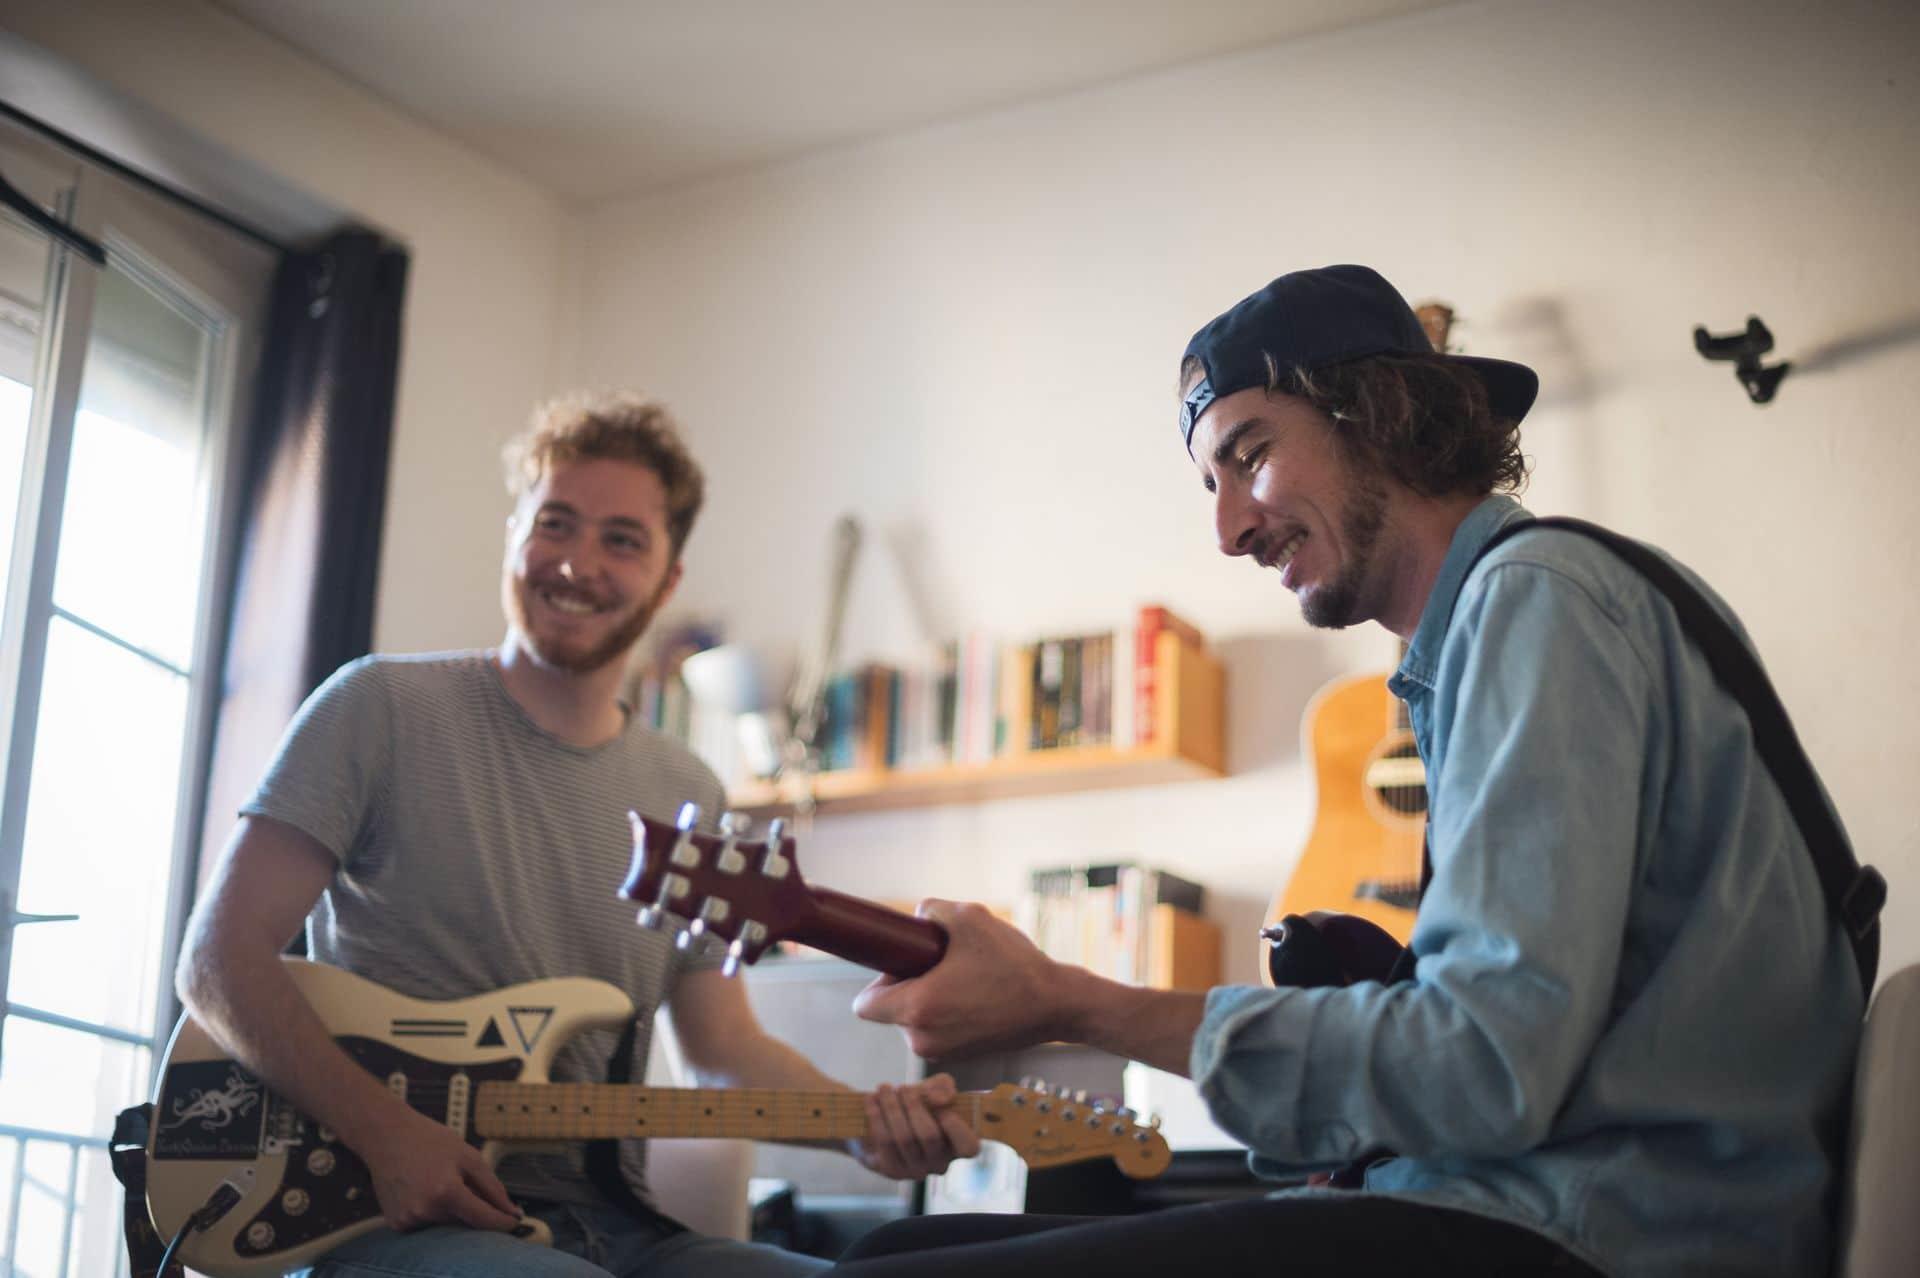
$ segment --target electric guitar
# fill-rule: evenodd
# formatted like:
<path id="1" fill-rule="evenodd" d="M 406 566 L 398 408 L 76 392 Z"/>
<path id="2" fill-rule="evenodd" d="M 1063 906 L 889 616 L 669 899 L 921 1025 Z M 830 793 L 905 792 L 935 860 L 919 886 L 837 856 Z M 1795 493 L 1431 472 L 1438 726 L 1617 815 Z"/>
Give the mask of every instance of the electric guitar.
<path id="1" fill-rule="evenodd" d="M 1405 706 L 1387 690 L 1385 675 L 1371 674 L 1338 679 L 1317 693 L 1302 716 L 1303 753 L 1314 763 L 1317 799 L 1314 825 L 1296 868 L 1266 914 L 1269 928 L 1287 915 L 1329 911 L 1359 915 L 1382 927 L 1404 945 L 1409 939 L 1418 903 L 1427 800 L 1424 766 L 1417 752 Z M 1430 303 L 1415 310 L 1435 351 L 1447 352 L 1454 311 L 1443 304 Z"/>
<path id="2" fill-rule="evenodd" d="M 432 1002 L 407 998 L 341 969 L 288 959 L 288 971 L 343 1050 L 416 1110 L 452 1128 L 494 1163 L 511 1142 L 548 1143 L 606 1138 L 726 1137 L 759 1140 L 857 1139 L 868 1131 L 860 1093 L 676 1088 L 544 1081 L 558 1047 L 584 1029 L 624 1027 L 636 1013 L 629 997 L 612 985 L 582 978 L 531 982 L 460 1001 Z M 308 1117 L 226 1054 L 192 1018 L 182 1018 L 160 1070 L 148 1149 L 148 1207 L 161 1238 L 170 1238 L 228 1183 L 239 1199 L 184 1242 L 178 1256 L 187 1266 L 218 1278 L 261 1278 L 295 1269 L 381 1222 L 367 1166 L 326 1127 Z M 1108 1157 L 1129 1177 L 1154 1177 L 1167 1167 L 1171 1154 L 1156 1125 L 1137 1125 L 1133 1114 L 1056 1091 L 1007 1084 L 958 1097 L 953 1109 L 984 1138 L 1008 1145 L 1034 1168 Z"/>

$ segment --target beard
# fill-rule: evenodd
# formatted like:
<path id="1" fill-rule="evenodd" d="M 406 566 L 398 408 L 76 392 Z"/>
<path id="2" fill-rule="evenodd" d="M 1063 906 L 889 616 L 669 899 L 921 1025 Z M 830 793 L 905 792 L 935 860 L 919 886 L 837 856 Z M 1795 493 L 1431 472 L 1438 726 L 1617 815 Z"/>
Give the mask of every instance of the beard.
<path id="1" fill-rule="evenodd" d="M 594 673 L 611 664 L 624 661 L 628 652 L 651 624 L 666 583 L 649 598 L 636 606 L 600 641 L 584 647 L 572 642 L 554 642 L 542 636 L 533 623 L 527 595 L 540 588 L 537 584 L 521 582 L 508 571 L 502 581 L 502 601 L 510 622 L 532 655 L 543 664 L 577 674 Z"/>
<path id="2" fill-rule="evenodd" d="M 1387 495 L 1384 485 L 1375 477 L 1355 474 L 1350 496 L 1341 515 L 1341 530 L 1348 554 L 1335 580 L 1318 589 L 1309 591 L 1301 600 L 1302 618 L 1313 628 L 1343 629 L 1359 621 L 1360 596 L 1384 526 Z"/>

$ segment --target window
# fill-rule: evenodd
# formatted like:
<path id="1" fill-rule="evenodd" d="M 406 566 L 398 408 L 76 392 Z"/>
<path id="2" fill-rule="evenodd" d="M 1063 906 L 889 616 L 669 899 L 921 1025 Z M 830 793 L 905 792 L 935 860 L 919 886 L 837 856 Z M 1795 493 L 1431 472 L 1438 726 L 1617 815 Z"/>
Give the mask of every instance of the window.
<path id="1" fill-rule="evenodd" d="M 186 902 L 216 682 L 211 677 L 222 495 L 230 491 L 234 409 L 247 383 L 274 259 L 267 250 L 0 122 L 0 169 L 11 184 L 106 247 L 107 265 L 98 267 L 16 214 L 0 213 L 0 735 L 0 1159 L 0 1270 L 48 1278 L 93 1278 L 125 1272 L 118 1190 L 104 1152 L 116 1111 L 147 1096 L 159 1046 L 175 1011 L 169 988 L 173 943 Z"/>

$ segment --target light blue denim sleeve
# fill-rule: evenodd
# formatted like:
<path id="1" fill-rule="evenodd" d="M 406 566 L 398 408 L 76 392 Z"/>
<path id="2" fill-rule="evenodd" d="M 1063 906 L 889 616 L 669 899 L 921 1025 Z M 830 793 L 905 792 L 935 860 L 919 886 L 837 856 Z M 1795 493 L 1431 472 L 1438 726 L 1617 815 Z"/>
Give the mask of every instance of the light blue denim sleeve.
<path id="1" fill-rule="evenodd" d="M 1224 988 L 1211 992 L 1190 1059 L 1194 1080 L 1221 1126 L 1272 1162 L 1305 1168 L 1343 1161 L 1383 1145 L 1410 1156 L 1508 1157 L 1541 1142 L 1607 1020 L 1641 831 L 1657 817 L 1657 797 L 1641 793 L 1654 749 L 1653 675 L 1618 618 L 1583 585 L 1546 566 L 1524 562 L 1492 565 L 1462 592 L 1440 656 L 1426 749 L 1433 810 L 1434 875 L 1413 933 L 1416 979 L 1389 988 L 1370 981 L 1341 989 L 1279 990 Z"/>

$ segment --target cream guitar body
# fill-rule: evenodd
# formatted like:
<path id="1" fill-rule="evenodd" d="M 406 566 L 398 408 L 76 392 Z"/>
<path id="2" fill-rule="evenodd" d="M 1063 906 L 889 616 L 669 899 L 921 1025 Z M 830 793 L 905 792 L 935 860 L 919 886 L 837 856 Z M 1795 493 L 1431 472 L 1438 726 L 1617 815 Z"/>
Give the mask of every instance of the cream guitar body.
<path id="1" fill-rule="evenodd" d="M 838 1141 L 867 1135 L 866 1099 L 860 1092 L 674 1088 L 546 1081 L 557 1050 L 582 1030 L 623 1028 L 635 1014 L 630 998 L 611 985 L 581 978 L 533 982 L 458 1001 L 430 1002 L 408 998 L 338 968 L 285 959 L 291 977 L 342 1049 L 417 1111 L 453 1129 L 494 1163 L 507 1147 L 613 1138 L 724 1137 L 757 1140 Z M 148 1207 L 160 1237 L 170 1239 L 227 1185 L 238 1200 L 183 1242 L 178 1256 L 188 1267 L 219 1278 L 260 1278 L 300 1267 L 382 1222 L 368 1170 L 352 1150 L 233 1059 L 190 1017 L 176 1028 L 160 1073 L 148 1144 Z M 952 1109 L 984 1139 L 1006 1144 L 1035 1168 L 1109 1156 L 1128 1177 L 1150 1177 L 1164 1171 L 1172 1155 L 1156 1124 L 1137 1124 L 1131 1114 L 1059 1092 L 1004 1084 L 988 1092 L 962 1093 Z M 530 1221 L 534 1241 L 546 1241 L 544 1227 Z"/>
<path id="2" fill-rule="evenodd" d="M 149 1146 L 148 1201 L 155 1226 L 164 1240 L 230 1176 L 250 1185 L 239 1203 L 204 1232 L 192 1236 L 180 1254 L 189 1267 L 226 1278 L 281 1274 L 381 1224 L 366 1166 L 325 1127 L 312 1121 L 240 1066 L 190 1018 L 184 1018 L 171 1037 L 156 1099 Z M 630 998 L 611 985 L 578 978 L 527 983 L 461 1001 L 436 1003 L 410 999 L 336 967 L 286 960 L 298 986 L 343 1049 L 412 1104 L 464 1132 L 471 1122 L 472 1091 L 481 1078 L 541 1083 L 558 1048 L 584 1029 L 622 1027 L 635 1014 Z M 490 1163 L 502 1153 L 500 1141 L 475 1139 Z"/>

